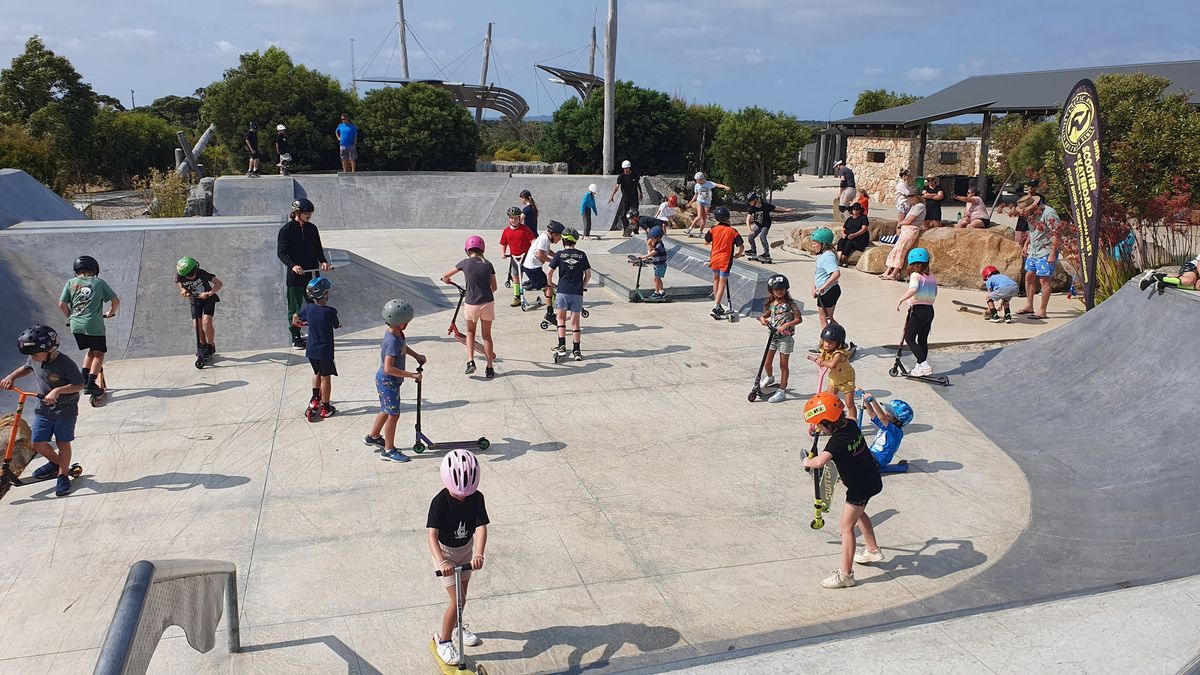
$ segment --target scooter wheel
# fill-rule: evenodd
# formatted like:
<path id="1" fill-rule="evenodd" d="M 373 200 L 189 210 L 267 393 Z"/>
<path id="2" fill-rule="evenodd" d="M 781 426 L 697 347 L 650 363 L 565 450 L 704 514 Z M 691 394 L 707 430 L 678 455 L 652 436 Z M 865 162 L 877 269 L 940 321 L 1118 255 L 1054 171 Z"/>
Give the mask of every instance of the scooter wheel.
<path id="1" fill-rule="evenodd" d="M 830 509 L 830 505 L 827 503 L 822 503 L 821 508 L 822 511 L 827 513 Z"/>
<path id="2" fill-rule="evenodd" d="M 422 454 L 426 450 L 426 446 L 419 442 L 414 444 L 413 448 L 413 452 L 417 454 Z"/>
<path id="3" fill-rule="evenodd" d="M 481 450 L 486 450 L 490 445 L 490 441 L 485 437 L 480 437 L 477 442 L 478 448 Z"/>
<path id="4" fill-rule="evenodd" d="M 747 398 L 749 402 L 755 402 L 758 397 L 758 393 L 754 391 L 753 391 L 749 393 Z"/>
<path id="5" fill-rule="evenodd" d="M 544 320 L 539 323 L 541 329 L 545 330 L 549 328 L 550 323 Z"/>
<path id="6" fill-rule="evenodd" d="M 194 364 L 195 368 L 199 369 L 203 369 L 205 365 L 204 359 L 197 359 Z"/>
<path id="7" fill-rule="evenodd" d="M 316 411 L 311 408 L 307 408 L 305 411 L 305 417 L 308 422 L 312 422 Z"/>
<path id="8" fill-rule="evenodd" d="M 78 464 L 73 464 L 70 468 L 69 475 L 74 478 L 78 477 L 82 474 L 83 470 L 82 466 Z"/>
<path id="9" fill-rule="evenodd" d="M 584 318 L 589 318 L 590 314 L 588 310 L 584 309 L 581 312 L 581 316 Z"/>
<path id="10" fill-rule="evenodd" d="M 524 312 L 528 311 L 528 307 L 527 307 L 522 303 L 521 307 L 521 311 Z"/>
<path id="11" fill-rule="evenodd" d="M 98 407 L 101 405 L 101 401 L 102 395 L 95 395 L 90 397 L 90 405 L 93 407 Z"/>
<path id="12" fill-rule="evenodd" d="M 816 518 L 810 522 L 810 528 L 816 530 L 823 528 L 824 522 L 822 518 Z"/>
<path id="13" fill-rule="evenodd" d="M 899 368 L 896 366 L 894 366 L 888 371 L 890 376 L 894 377 L 898 377 L 899 375 Z"/>

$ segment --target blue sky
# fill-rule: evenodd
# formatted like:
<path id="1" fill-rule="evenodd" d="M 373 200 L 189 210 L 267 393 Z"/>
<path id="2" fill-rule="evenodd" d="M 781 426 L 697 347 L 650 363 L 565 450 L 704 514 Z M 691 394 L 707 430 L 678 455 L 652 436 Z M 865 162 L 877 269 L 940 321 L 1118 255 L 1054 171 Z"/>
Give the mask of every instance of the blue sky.
<path id="1" fill-rule="evenodd" d="M 917 4 L 885 0 L 621 0 L 617 76 L 700 103 L 714 102 L 733 109 L 753 104 L 820 121 L 841 98 L 853 100 L 862 89 L 884 87 L 925 96 L 968 75 L 1200 58 L 1200 38 L 1195 31 L 1200 11 L 1194 0 L 1090 1 L 1086 12 L 1073 12 L 1083 1 L 1052 3 L 1020 0 L 998 3 L 931 0 Z M 128 105 L 132 88 L 140 105 L 167 94 L 186 94 L 221 77 L 223 70 L 236 65 L 238 54 L 276 44 L 288 50 L 297 61 L 350 81 L 350 38 L 354 38 L 359 71 L 396 20 L 396 3 L 387 0 L 210 0 L 200 4 L 169 0 L 125 0 L 112 4 L 78 0 L 33 3 L 22 0 L 0 0 L 0 65 L 19 54 L 28 35 L 41 34 L 51 49 L 68 57 L 97 91 L 118 97 Z M 495 23 L 491 80 L 526 97 L 533 115 L 550 114 L 571 92 L 533 71 L 535 61 L 586 71 L 586 45 L 595 20 L 601 45 L 607 2 L 568 0 L 406 0 L 411 76 L 441 78 L 478 82 L 481 54 L 479 44 L 489 19 Z M 367 74 L 384 74 L 395 34 Z M 850 115 L 850 105 L 840 104 L 833 118 Z M 387 74 L 399 76 L 398 57 Z"/>

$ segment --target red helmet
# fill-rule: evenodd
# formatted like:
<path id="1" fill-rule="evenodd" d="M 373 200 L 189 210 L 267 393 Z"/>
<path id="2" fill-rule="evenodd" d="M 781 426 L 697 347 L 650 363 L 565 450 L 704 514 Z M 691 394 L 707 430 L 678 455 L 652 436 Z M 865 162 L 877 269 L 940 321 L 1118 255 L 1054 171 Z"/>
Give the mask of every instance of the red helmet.
<path id="1" fill-rule="evenodd" d="M 678 199 L 677 195 L 670 195 L 668 199 L 668 205 L 672 207 L 677 207 Z"/>
<path id="2" fill-rule="evenodd" d="M 981 272 L 982 279 L 986 281 L 990 276 L 999 273 L 999 269 L 992 265 L 987 265 Z"/>

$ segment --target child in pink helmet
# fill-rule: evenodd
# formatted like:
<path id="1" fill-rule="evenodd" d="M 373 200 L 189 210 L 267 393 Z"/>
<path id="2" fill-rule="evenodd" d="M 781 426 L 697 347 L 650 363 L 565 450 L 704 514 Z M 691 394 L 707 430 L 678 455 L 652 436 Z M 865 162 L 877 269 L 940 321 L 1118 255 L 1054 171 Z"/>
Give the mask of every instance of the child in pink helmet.
<path id="1" fill-rule="evenodd" d="M 466 346 L 468 358 L 465 370 L 466 375 L 474 373 L 477 367 L 474 361 L 477 323 L 480 327 L 486 360 L 485 374 L 488 379 L 494 378 L 494 350 L 491 328 L 495 318 L 494 292 L 498 289 L 494 265 L 484 257 L 485 242 L 482 237 L 473 234 L 463 243 L 467 256 L 442 276 L 443 283 L 450 284 L 452 277 L 462 271 L 466 280 L 465 315 L 467 326 Z"/>
<path id="2" fill-rule="evenodd" d="M 469 564 L 473 570 L 482 570 L 487 539 L 487 526 L 489 522 L 483 494 L 478 491 L 480 467 L 475 456 L 469 451 L 457 449 L 447 453 L 442 462 L 441 475 L 444 488 L 432 499 L 427 518 L 428 544 L 434 566 L 443 573 L 440 578 L 449 596 L 450 602 L 443 615 L 439 631 L 434 634 L 438 655 L 446 665 L 456 665 L 462 660 L 454 641 L 456 629 L 461 631 L 464 645 L 475 646 L 480 643 L 479 637 L 462 626 L 456 627 L 458 599 L 456 593 L 453 567 Z M 462 603 L 465 605 L 471 571 L 461 572 Z"/>

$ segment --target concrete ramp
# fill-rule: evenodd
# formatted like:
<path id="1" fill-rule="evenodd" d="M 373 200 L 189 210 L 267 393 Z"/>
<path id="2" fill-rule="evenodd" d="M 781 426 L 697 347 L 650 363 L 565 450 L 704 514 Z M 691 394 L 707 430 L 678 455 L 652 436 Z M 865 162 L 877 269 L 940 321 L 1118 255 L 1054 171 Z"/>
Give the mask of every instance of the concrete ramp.
<path id="1" fill-rule="evenodd" d="M 211 227 L 191 227 L 151 220 L 115 221 L 82 228 L 20 226 L 0 232 L 0 282 L 7 291 L 0 299 L 0 313 L 7 317 L 0 341 L 9 344 L 27 324 L 43 323 L 60 328 L 70 353 L 75 351 L 56 303 L 76 256 L 86 253 L 99 259 L 102 276 L 122 298 L 120 314 L 107 324 L 109 351 L 116 358 L 193 354 L 194 334 L 186 301 L 180 297 L 173 280 L 175 262 L 184 255 L 192 256 L 226 283 L 217 312 L 218 348 L 223 351 L 284 347 L 288 337 L 283 287 L 283 269 L 275 255 L 278 219 L 264 218 L 255 223 L 244 219 Z M 328 274 L 334 282 L 334 302 L 347 332 L 380 325 L 379 309 L 391 297 L 406 297 L 421 314 L 452 307 L 444 292 L 427 279 L 402 274 L 347 252 L 329 249 L 326 255 L 339 266 Z M 0 369 L 10 368 L 22 359 L 11 350 L 0 350 Z"/>
<path id="2" fill-rule="evenodd" d="M 87 216 L 44 185 L 23 171 L 5 168 L 0 170 L 0 230 L 25 221 L 76 220 L 88 220 Z"/>
<path id="3" fill-rule="evenodd" d="M 507 208 L 518 205 L 520 191 L 530 190 L 539 207 L 541 225 L 552 219 L 582 230 L 579 207 L 588 185 L 595 182 L 602 190 L 597 199 L 600 214 L 594 218 L 593 230 L 606 233 L 616 212 L 616 204 L 606 202 L 615 177 L 607 176 L 552 176 L 454 172 L 364 172 L 353 173 L 250 177 L 228 176 L 217 178 L 214 188 L 214 216 L 285 216 L 293 200 L 304 196 L 316 205 L 315 222 L 324 229 L 383 229 L 440 227 L 473 230 L 501 229 L 505 224 Z"/>

